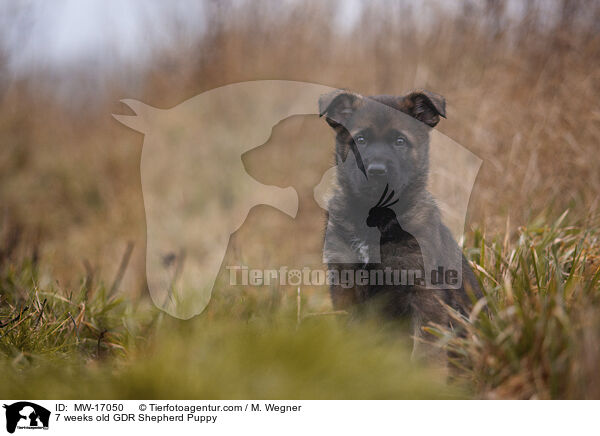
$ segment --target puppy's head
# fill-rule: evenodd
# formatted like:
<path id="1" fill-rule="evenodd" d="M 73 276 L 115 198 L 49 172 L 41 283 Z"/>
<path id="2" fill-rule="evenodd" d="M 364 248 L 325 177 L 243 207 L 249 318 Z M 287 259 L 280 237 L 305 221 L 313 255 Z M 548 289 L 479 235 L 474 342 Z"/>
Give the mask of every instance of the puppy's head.
<path id="1" fill-rule="evenodd" d="M 408 190 L 413 191 L 424 188 L 427 182 L 429 159 L 429 132 L 445 114 L 445 101 L 443 97 L 425 90 L 414 91 L 402 96 L 393 96 L 385 95 L 365 97 L 348 91 L 338 90 L 320 97 L 319 104 L 320 114 L 336 132 L 336 162 L 338 166 L 338 181 L 348 193 L 358 197 L 371 198 L 381 191 L 382 187 L 389 184 L 401 198 Z M 349 152 L 354 153 L 357 165 L 352 167 L 339 165 L 346 160 Z"/>

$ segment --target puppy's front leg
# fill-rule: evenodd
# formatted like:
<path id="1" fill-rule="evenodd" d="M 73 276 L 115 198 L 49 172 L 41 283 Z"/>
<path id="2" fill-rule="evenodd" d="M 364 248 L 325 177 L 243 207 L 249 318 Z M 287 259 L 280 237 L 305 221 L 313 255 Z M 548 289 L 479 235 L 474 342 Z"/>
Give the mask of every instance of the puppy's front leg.
<path id="1" fill-rule="evenodd" d="M 446 377 L 448 374 L 448 362 L 446 350 L 434 343 L 435 338 L 432 334 L 425 332 L 423 328 L 430 322 L 432 322 L 443 325 L 447 318 L 443 314 L 441 305 L 438 310 L 425 310 L 432 309 L 434 304 L 432 300 L 433 296 L 426 296 L 427 301 L 424 305 L 424 299 L 422 294 L 412 306 L 410 322 L 411 333 L 413 338 L 413 347 L 411 356 L 411 360 L 415 362 L 422 362 L 440 371 L 440 375 Z M 432 292 L 427 290 L 422 290 L 419 292 Z"/>

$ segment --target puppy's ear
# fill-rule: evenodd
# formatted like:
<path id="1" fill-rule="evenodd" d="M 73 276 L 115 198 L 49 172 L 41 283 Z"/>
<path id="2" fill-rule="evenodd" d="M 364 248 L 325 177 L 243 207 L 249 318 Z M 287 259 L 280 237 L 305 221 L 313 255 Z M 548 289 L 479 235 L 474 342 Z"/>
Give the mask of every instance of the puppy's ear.
<path id="1" fill-rule="evenodd" d="M 360 104 L 362 97 L 358 94 L 343 90 L 337 90 L 330 93 L 322 95 L 319 99 L 319 116 L 325 116 L 329 125 L 335 129 L 339 128 L 343 123 L 344 121 L 349 119 Z"/>
<path id="2" fill-rule="evenodd" d="M 426 90 L 416 90 L 403 97 L 404 108 L 407 113 L 415 118 L 432 127 L 438 124 L 440 120 L 440 116 L 446 118 L 446 113 L 445 108 L 446 104 L 445 100 L 442 96 Z"/>

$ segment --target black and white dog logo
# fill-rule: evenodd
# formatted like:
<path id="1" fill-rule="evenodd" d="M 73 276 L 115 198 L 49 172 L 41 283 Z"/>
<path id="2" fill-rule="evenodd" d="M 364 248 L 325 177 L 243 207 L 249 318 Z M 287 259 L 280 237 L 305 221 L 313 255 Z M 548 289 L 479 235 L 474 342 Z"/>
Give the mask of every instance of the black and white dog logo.
<path id="1" fill-rule="evenodd" d="M 6 428 L 9 433 L 13 433 L 17 429 L 48 429 L 50 416 L 51 412 L 43 407 L 31 402 L 22 401 L 7 405 L 2 405 L 6 410 Z"/>

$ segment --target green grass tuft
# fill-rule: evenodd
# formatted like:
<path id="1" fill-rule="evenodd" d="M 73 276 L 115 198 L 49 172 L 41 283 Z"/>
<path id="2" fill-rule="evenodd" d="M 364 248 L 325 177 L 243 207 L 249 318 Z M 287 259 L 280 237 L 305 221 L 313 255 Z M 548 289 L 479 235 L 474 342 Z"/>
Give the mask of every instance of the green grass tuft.
<path id="1" fill-rule="evenodd" d="M 582 225 L 568 225 L 566 212 L 550 225 L 544 225 L 541 219 L 519 230 L 515 238 L 494 239 L 487 241 L 479 230 L 474 233 L 475 247 L 468 251 L 485 290 L 485 298 L 477 305 L 469 320 L 455 314 L 456 321 L 468 331 L 467 337 L 458 338 L 448 331 L 438 333 L 458 357 L 455 361 L 479 395 L 490 398 L 600 398 L 600 390 L 594 373 L 600 364 L 599 344 L 600 340 L 600 302 L 598 288 L 600 272 L 597 223 L 589 222 Z"/>

